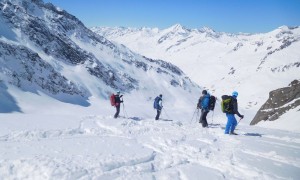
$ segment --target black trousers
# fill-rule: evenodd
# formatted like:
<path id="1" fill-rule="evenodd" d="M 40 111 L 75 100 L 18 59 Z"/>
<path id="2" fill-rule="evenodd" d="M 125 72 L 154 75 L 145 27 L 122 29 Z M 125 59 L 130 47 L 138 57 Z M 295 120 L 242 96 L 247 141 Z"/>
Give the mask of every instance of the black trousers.
<path id="1" fill-rule="evenodd" d="M 157 109 L 157 114 L 155 118 L 155 120 L 158 120 L 161 113 L 161 109 Z"/>
<path id="2" fill-rule="evenodd" d="M 117 106 L 116 107 L 116 112 L 114 116 L 114 118 L 117 118 L 119 116 L 120 110 L 120 105 L 119 105 Z"/>
<path id="3" fill-rule="evenodd" d="M 207 114 L 210 112 L 207 110 L 203 110 L 202 108 L 201 112 L 200 121 L 198 122 L 202 124 L 202 127 L 207 127 L 208 125 L 207 120 L 206 116 L 207 118 Z"/>

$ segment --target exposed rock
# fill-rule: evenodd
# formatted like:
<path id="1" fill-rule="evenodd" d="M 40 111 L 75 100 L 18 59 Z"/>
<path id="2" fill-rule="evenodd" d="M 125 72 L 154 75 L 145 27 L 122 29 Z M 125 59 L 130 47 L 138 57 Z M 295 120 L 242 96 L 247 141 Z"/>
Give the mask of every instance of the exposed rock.
<path id="1" fill-rule="evenodd" d="M 0 72 L 4 72 L 7 77 L 7 81 L 12 84 L 22 89 L 26 90 L 30 89 L 30 86 L 38 86 L 34 87 L 46 93 L 54 95 L 61 93 L 72 95 L 78 95 L 82 97 L 87 97 L 88 95 L 84 89 L 78 87 L 72 82 L 68 80 L 58 72 L 49 64 L 41 59 L 38 54 L 33 52 L 27 48 L 23 46 L 18 46 L 7 44 L 1 41 L 0 42 L 0 66 L 1 64 Z"/>
<path id="2" fill-rule="evenodd" d="M 272 121 L 276 120 L 282 115 L 291 109 L 297 108 L 300 104 L 300 82 L 299 80 L 295 80 L 291 82 L 291 84 L 287 87 L 281 88 L 270 92 L 269 94 L 269 98 L 266 102 L 259 110 L 252 121 L 251 121 L 250 125 L 254 125 L 263 120 L 266 121 Z"/>

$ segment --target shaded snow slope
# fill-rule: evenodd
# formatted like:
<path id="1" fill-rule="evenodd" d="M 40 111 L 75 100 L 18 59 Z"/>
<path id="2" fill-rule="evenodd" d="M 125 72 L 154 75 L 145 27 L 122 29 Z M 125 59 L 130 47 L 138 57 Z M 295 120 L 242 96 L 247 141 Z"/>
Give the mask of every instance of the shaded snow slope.
<path id="1" fill-rule="evenodd" d="M 268 33 L 260 34 L 231 34 L 215 31 L 206 27 L 199 29 L 189 29 L 177 24 L 167 29 L 147 28 L 120 28 L 98 27 L 90 28 L 95 32 L 104 36 L 110 40 L 126 45 L 133 50 L 152 58 L 161 58 L 173 63 L 184 70 L 192 80 L 205 87 L 220 98 L 224 94 L 230 94 L 234 90 L 239 91 L 239 104 L 246 115 L 250 123 L 257 111 L 268 98 L 268 94 L 272 90 L 284 87 L 292 81 L 299 78 L 300 56 L 300 28 L 283 26 Z"/>
<path id="2" fill-rule="evenodd" d="M 50 115 L 46 117 L 42 115 L 0 115 L 1 122 L 0 131 L 0 173 L 2 178 L 7 179 L 114 179 L 198 179 L 200 178 L 208 179 L 300 179 L 300 134 L 254 127 L 239 125 L 237 131 L 241 135 L 237 136 L 223 135 L 223 129 L 224 123 L 217 123 L 222 119 L 215 119 L 215 123 L 207 129 L 201 128 L 199 124 L 194 121 L 190 123 L 182 118 L 184 122 L 176 121 L 158 121 L 136 117 L 131 119 L 113 119 L 108 116 L 100 116 Z"/>

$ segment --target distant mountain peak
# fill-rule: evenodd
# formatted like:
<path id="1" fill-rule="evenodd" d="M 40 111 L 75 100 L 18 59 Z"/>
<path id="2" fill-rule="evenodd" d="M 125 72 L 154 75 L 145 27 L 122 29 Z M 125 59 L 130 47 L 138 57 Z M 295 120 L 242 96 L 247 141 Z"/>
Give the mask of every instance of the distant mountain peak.
<path id="1" fill-rule="evenodd" d="M 182 25 L 178 23 L 168 28 L 167 29 L 174 32 L 184 32 L 191 31 L 189 29 L 184 26 L 182 26 Z"/>
<path id="2" fill-rule="evenodd" d="M 201 32 L 204 32 L 215 33 L 216 31 L 209 27 L 205 26 L 202 26 L 204 27 L 197 29 Z"/>

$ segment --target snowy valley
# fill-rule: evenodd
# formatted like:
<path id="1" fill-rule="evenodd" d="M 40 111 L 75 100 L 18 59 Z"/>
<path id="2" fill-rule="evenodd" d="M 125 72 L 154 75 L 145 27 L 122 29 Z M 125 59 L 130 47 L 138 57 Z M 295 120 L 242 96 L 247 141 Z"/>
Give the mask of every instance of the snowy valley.
<path id="1" fill-rule="evenodd" d="M 139 179 L 251 179 L 300 179 L 300 128 L 298 124 L 290 124 L 280 130 L 248 125 L 260 107 L 268 98 L 269 91 L 286 86 L 294 79 L 299 79 L 299 28 L 279 30 L 270 33 L 271 37 L 278 35 L 278 39 L 270 49 L 264 51 L 261 47 L 270 46 L 264 41 L 269 38 L 262 35 L 231 35 L 218 33 L 206 28 L 198 31 L 185 29 L 181 26 L 177 25 L 167 30 L 118 28 L 88 29 L 79 19 L 58 7 L 40 0 L 0 0 L 0 13 L 0 179 L 8 180 L 13 179 Z M 208 114 L 209 128 L 202 128 L 199 122 L 199 112 L 195 109 L 201 91 L 205 88 L 217 96 L 237 90 L 241 93 L 239 100 L 241 113 L 245 114 L 245 119 L 239 121 L 237 128 L 238 136 L 224 135 L 226 116 L 221 112 L 219 99 L 215 111 Z M 124 102 L 121 108 L 121 118 L 114 119 L 115 108 L 110 105 L 109 94 L 121 91 Z M 153 108 L 153 100 L 158 94 L 163 94 L 163 112 L 159 121 L 153 120 L 156 112 Z M 255 63 L 250 62 L 248 50 L 243 48 L 261 38 L 264 43 L 260 45 L 254 44 L 251 48 L 259 53 L 255 59 Z M 299 105 L 280 117 L 277 123 L 296 117 L 299 112 Z M 260 60 L 268 51 L 273 59 Z M 189 35 L 185 31 L 198 34 L 199 38 Z M 216 73 L 209 74 L 212 65 Z M 238 59 L 234 65 L 229 59 Z M 243 45 L 237 45 L 237 41 L 243 41 Z M 216 65 L 211 63 L 219 61 L 223 63 Z M 211 58 L 210 62 L 201 60 Z M 260 83 L 265 85 L 256 84 L 255 89 L 251 85 Z M 208 47 L 201 50 L 198 46 Z M 285 61 L 280 61 L 283 56 Z M 206 78 L 203 73 L 211 78 Z"/>
<path id="2" fill-rule="evenodd" d="M 252 34 L 241 33 L 237 34 L 233 34 L 222 32 L 217 32 L 209 28 L 205 27 L 198 29 L 189 29 L 179 24 L 164 29 L 153 28 L 97 27 L 90 28 L 95 32 L 111 40 L 125 45 L 135 51 L 152 58 L 164 59 L 180 67 L 195 82 L 208 89 L 219 98 L 224 94 L 230 94 L 233 90 L 237 90 L 240 94 L 239 99 L 239 104 L 244 111 L 250 123 L 259 108 L 265 103 L 268 98 L 269 92 L 281 88 L 288 86 L 292 81 L 300 79 L 299 71 L 300 63 L 300 28 L 283 26 L 268 33 Z M 292 124 L 298 123 L 298 119 L 283 119 L 281 129 L 289 129 L 295 127 Z M 272 126 L 272 123 L 267 123 L 266 127 Z M 264 126 L 264 122 L 257 124 Z"/>

